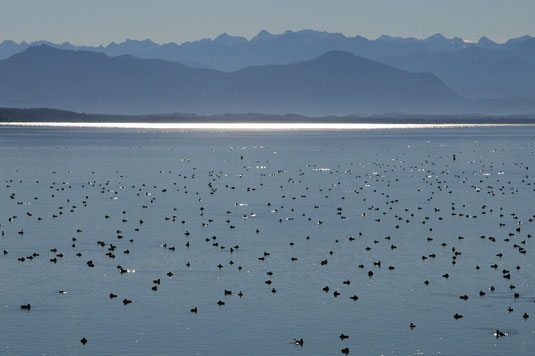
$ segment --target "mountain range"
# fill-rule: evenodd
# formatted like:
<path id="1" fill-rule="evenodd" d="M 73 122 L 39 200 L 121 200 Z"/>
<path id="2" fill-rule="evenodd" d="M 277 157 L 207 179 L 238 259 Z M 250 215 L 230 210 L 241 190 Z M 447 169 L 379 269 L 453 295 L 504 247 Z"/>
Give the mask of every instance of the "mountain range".
<path id="1" fill-rule="evenodd" d="M 211 69 L 195 68 L 174 62 L 158 59 L 143 59 L 128 55 L 111 57 L 103 53 L 81 50 L 75 51 L 59 49 L 46 45 L 31 47 L 0 62 L 0 106 L 25 108 L 34 107 L 50 107 L 85 112 L 119 114 L 140 114 L 170 112 L 187 112 L 200 114 L 257 112 L 306 114 L 311 115 L 400 112 L 421 113 L 446 113 L 466 111 L 470 103 L 446 86 L 440 79 L 429 73 L 414 73 L 389 66 L 342 51 L 330 51 L 313 59 L 291 64 L 254 66 L 231 72 L 224 72 Z"/>
<path id="2" fill-rule="evenodd" d="M 439 33 L 425 39 L 406 38 L 382 36 L 373 41 L 361 36 L 348 37 L 340 33 L 333 33 L 310 30 L 295 31 L 287 31 L 281 34 L 272 34 L 263 30 L 249 40 L 239 36 L 232 36 L 224 33 L 214 39 L 207 39 L 179 44 L 173 42 L 162 44 L 158 44 L 150 40 L 129 40 L 119 43 L 113 42 L 105 46 L 77 46 L 67 42 L 59 44 L 46 41 L 37 41 L 32 43 L 7 41 L 0 43 L 0 59 L 5 59 L 30 47 L 44 44 L 61 49 L 72 50 L 86 50 L 105 53 L 110 56 L 129 54 L 140 58 L 163 59 L 189 65 L 217 69 L 223 71 L 233 71 L 254 65 L 285 64 L 314 58 L 332 50 L 343 50 L 370 59 L 376 59 L 390 56 L 399 57 L 421 52 L 454 52 L 470 47 L 496 49 L 507 48 L 530 37 L 513 39 L 504 44 L 498 44 L 485 37 L 475 44 L 457 37 L 449 40 Z"/>
<path id="3" fill-rule="evenodd" d="M 451 88 L 460 94 L 471 99 L 493 99 L 516 98 L 521 97 L 535 99 L 535 38 L 530 37 L 498 48 L 469 47 L 453 52 L 436 52 L 414 53 L 399 57 L 389 56 L 378 59 L 379 62 L 403 69 L 416 72 L 429 72 L 434 74 L 442 80 Z"/>
<path id="4" fill-rule="evenodd" d="M 57 44 L 45 41 L 38 41 L 33 43 L 6 41 L 0 43 L 0 59 L 6 59 L 33 46 L 45 45 L 65 50 L 82 50 L 103 53 L 109 56 L 131 55 L 142 59 L 161 59 L 194 67 L 230 72 L 253 66 L 281 64 L 286 65 L 313 59 L 333 50 L 343 51 L 397 68 L 417 73 L 422 72 L 432 73 L 457 93 L 471 100 L 493 100 L 511 104 L 520 101 L 535 103 L 535 38 L 528 36 L 511 39 L 503 43 L 497 43 L 485 37 L 476 42 L 471 42 L 458 38 L 449 39 L 439 34 L 423 39 L 382 36 L 372 41 L 361 36 L 348 37 L 341 34 L 309 30 L 297 31 L 287 31 L 281 34 L 272 34 L 263 30 L 251 39 L 223 34 L 214 39 L 204 39 L 194 42 L 158 44 L 150 40 L 129 40 L 119 43 L 111 43 L 105 46 L 78 46 L 67 43 Z"/>

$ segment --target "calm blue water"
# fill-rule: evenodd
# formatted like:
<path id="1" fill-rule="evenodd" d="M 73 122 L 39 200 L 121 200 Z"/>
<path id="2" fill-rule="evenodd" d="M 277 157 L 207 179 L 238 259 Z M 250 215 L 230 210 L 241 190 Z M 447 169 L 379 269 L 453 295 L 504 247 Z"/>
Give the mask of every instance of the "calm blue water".
<path id="1" fill-rule="evenodd" d="M 246 355 L 337 354 L 346 346 L 354 355 L 535 355 L 535 261 L 533 257 L 535 201 L 535 128 L 434 129 L 344 132 L 169 132 L 102 129 L 0 128 L 0 229 L 6 233 L 0 239 L 0 277 L 0 354 L 130 354 Z M 497 339 L 493 334 L 497 328 L 510 335 Z M 304 346 L 293 345 L 293 338 L 303 338 Z M 119 273 L 118 265 L 135 273 Z M 510 271 L 510 279 L 503 278 L 503 269 Z M 30 312 L 19 308 L 30 302 Z M 37 252 L 38 257 L 19 261 Z M 153 292 L 154 279 L 161 279 Z M 340 333 L 350 336 L 342 342 Z M 125 297 L 133 302 L 123 306 Z"/>

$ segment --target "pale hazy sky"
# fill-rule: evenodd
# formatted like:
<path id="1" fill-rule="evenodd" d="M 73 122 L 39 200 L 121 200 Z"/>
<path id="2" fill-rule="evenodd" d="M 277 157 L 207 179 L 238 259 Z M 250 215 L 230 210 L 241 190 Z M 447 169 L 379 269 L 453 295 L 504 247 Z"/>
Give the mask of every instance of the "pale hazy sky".
<path id="1" fill-rule="evenodd" d="M 112 41 L 122 41 L 128 38 L 137 39 L 149 38 L 157 42 L 181 42 L 216 36 L 224 32 L 251 38 L 263 28 L 275 34 L 291 30 L 312 29 L 343 33 L 350 36 L 358 34 L 372 39 L 384 34 L 395 36 L 424 38 L 438 32 L 448 37 L 458 36 L 468 40 L 476 40 L 484 35 L 497 41 L 524 35 L 535 35 L 535 0 L 0 0 L 0 40 L 31 41 L 43 39 L 58 42 L 68 41 L 75 44 L 106 44 Z"/>

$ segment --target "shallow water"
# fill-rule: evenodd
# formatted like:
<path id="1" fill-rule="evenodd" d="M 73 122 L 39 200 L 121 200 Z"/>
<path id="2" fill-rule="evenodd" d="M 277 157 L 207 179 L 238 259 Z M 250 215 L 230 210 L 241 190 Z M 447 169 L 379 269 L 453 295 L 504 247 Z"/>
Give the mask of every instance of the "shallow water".
<path id="1" fill-rule="evenodd" d="M 0 240 L 0 249 L 9 253 L 0 257 L 0 349 L 2 354 L 270 354 L 337 354 L 347 346 L 352 354 L 531 355 L 535 353 L 535 299 L 533 246 L 535 182 L 533 178 L 535 127 L 456 128 L 325 132 L 262 132 L 174 131 L 73 128 L 9 128 L 0 128 L 0 229 L 6 233 Z M 493 334 L 497 328 L 510 334 L 497 339 Z M 36 253 L 40 256 L 20 262 L 16 259 Z M 303 347 L 293 345 L 293 338 L 304 339 Z M 510 270 L 511 280 L 503 278 L 502 269 Z M 120 273 L 117 264 L 136 273 Z M 30 312 L 19 308 L 28 302 L 32 305 Z M 110 243 L 118 247 L 107 256 Z M 150 290 L 159 277 L 158 291 Z M 61 253 L 56 264 L 48 261 Z M 134 302 L 124 306 L 124 297 Z M 465 317 L 455 321 L 456 312 Z M 341 341 L 341 332 L 350 337 Z M 196 305 L 198 314 L 189 312 Z M 467 302 L 458 298 L 468 294 Z M 358 302 L 348 298 L 357 294 Z M 229 248 L 240 245 L 232 254 Z M 96 267 L 86 266 L 91 259 Z"/>

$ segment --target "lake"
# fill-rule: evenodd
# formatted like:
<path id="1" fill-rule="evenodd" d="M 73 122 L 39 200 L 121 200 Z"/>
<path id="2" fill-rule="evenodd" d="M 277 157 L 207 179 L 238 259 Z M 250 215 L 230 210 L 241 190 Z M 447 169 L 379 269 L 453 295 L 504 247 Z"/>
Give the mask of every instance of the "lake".
<path id="1" fill-rule="evenodd" d="M 0 231 L 0 324 L 0 354 L 259 355 L 341 354 L 343 349 L 357 355 L 535 355 L 535 262 L 533 250 L 535 227 L 535 126 L 401 128 L 348 130 L 187 130 L 142 128 L 38 127 L 0 126 Z M 497 328 L 505 334 L 496 338 Z M 298 346 L 293 339 L 304 339 Z"/>

